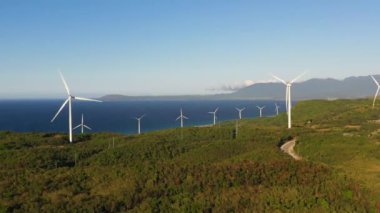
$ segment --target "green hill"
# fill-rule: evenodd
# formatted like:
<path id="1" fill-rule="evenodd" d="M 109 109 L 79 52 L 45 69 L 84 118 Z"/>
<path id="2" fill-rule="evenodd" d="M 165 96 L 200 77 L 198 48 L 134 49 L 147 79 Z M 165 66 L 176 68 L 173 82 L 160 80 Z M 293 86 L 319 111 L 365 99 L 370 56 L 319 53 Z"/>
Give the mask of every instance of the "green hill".
<path id="1" fill-rule="evenodd" d="M 215 127 L 174 129 L 130 136 L 106 133 L 77 136 L 76 143 L 68 145 L 66 135 L 60 134 L 23 133 L 0 132 L 0 211 L 9 212 L 61 211 L 78 212 L 86 211 L 177 212 L 322 212 L 330 211 L 343 212 L 374 212 L 380 200 L 380 134 L 380 108 L 372 110 L 370 100 L 339 100 L 335 101 L 306 101 L 297 103 L 293 113 L 295 127 L 290 131 L 286 129 L 286 114 L 270 118 L 240 120 L 238 135 L 234 138 L 235 121 L 227 122 Z M 279 143 L 290 136 L 297 137 L 296 151 L 306 160 L 296 161 L 279 149 Z"/>

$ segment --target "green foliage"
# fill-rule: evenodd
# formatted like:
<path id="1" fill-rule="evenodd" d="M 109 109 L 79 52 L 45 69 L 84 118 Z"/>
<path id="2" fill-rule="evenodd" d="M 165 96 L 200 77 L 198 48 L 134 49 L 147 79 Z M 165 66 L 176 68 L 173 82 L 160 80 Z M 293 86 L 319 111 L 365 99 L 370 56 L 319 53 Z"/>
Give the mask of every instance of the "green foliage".
<path id="1" fill-rule="evenodd" d="M 367 110 L 367 100 L 330 102 L 320 101 L 299 102 L 294 109 L 294 122 L 296 127 L 290 130 L 286 129 L 286 115 L 282 113 L 279 117 L 239 120 L 239 131 L 236 137 L 232 134 L 235 127 L 235 121 L 226 122 L 216 127 L 173 129 L 129 136 L 106 133 L 86 134 L 77 136 L 74 144 L 68 144 L 66 136 L 58 133 L 47 134 L 0 132 L 0 212 L 58 212 L 126 212 L 266 212 L 367 212 L 373 210 L 373 192 L 368 190 L 352 176 L 347 175 L 340 170 L 344 167 L 334 167 L 352 159 L 353 154 L 379 159 L 380 149 L 368 144 L 368 140 L 377 140 L 376 129 L 368 120 L 376 120 L 377 114 L 373 112 L 357 116 L 349 110 Z M 298 139 L 296 150 L 309 161 L 295 161 L 279 150 L 278 146 L 294 137 Z M 115 138 L 115 148 L 111 139 Z M 351 136 L 342 136 L 347 132 Z M 360 130 L 353 126 L 360 125 Z"/>

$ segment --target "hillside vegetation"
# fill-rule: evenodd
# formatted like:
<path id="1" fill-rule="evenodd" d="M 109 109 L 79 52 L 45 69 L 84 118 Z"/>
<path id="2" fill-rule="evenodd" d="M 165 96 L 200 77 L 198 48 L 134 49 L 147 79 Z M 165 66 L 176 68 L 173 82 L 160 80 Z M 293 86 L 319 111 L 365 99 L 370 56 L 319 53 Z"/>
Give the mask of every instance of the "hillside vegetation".
<path id="1" fill-rule="evenodd" d="M 53 133 L 49 134 L 0 132 L 0 212 L 26 212 L 45 211 L 80 212 L 84 211 L 181 212 L 322 212 L 330 211 L 343 212 L 374 212 L 380 197 L 380 134 L 380 108 L 372 110 L 370 100 L 340 100 L 336 101 L 306 101 L 297 103 L 293 113 L 295 127 L 289 131 L 286 127 L 286 114 L 275 117 L 256 119 L 245 119 L 239 122 L 238 136 L 234 137 L 235 120 L 210 128 L 195 128 L 173 129 L 149 133 L 138 136 L 103 133 L 78 135 L 74 144 L 68 144 L 65 134 Z M 296 151 L 303 157 L 303 161 L 296 161 L 279 149 L 279 144 L 289 137 L 297 137 Z"/>

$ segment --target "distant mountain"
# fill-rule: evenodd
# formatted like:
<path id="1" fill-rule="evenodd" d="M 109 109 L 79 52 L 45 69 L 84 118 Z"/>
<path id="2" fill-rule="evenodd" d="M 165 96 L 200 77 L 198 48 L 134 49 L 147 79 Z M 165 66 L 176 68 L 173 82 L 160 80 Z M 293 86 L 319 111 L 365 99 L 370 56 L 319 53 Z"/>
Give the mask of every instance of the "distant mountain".
<path id="1" fill-rule="evenodd" d="M 99 99 L 103 101 L 126 101 L 147 100 L 207 100 L 211 99 L 220 100 L 231 99 L 230 94 L 222 94 L 218 95 L 193 95 L 173 96 L 135 96 L 115 95 L 107 95 L 100 98 Z"/>
<path id="2" fill-rule="evenodd" d="M 376 85 L 369 76 L 361 76 L 357 77 L 349 77 L 342 80 L 338 80 L 330 78 L 324 79 L 319 79 L 315 78 L 306 81 L 292 84 L 292 100 L 315 99 L 336 99 L 334 98 L 343 99 L 362 98 L 364 97 L 373 96 L 376 90 Z M 107 101 L 145 100 L 191 100 L 200 99 L 214 100 L 243 99 L 272 99 L 276 100 L 285 98 L 285 86 L 281 83 L 257 83 L 229 94 L 205 95 L 170 96 L 135 96 L 113 95 L 108 95 L 99 99 Z M 375 75 L 375 78 L 380 79 L 380 75 Z"/>
<path id="3" fill-rule="evenodd" d="M 336 98 L 343 99 L 359 98 L 373 96 L 376 90 L 376 85 L 369 76 L 361 76 L 359 77 L 349 77 L 343 80 L 338 80 L 329 78 L 327 79 L 312 79 L 302 82 L 293 84 L 292 89 L 292 97 L 294 100 L 307 99 L 323 99 Z M 285 86 L 281 83 L 258 83 L 242 89 L 230 95 L 232 96 L 241 98 L 266 99 L 284 99 L 285 95 Z M 374 77 L 380 79 L 379 74 Z"/>

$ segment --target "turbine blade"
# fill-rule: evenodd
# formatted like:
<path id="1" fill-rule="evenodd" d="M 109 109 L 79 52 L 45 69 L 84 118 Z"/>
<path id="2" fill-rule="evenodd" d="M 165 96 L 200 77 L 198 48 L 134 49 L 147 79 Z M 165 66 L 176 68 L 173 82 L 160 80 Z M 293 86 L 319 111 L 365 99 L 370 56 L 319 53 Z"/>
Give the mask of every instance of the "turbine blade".
<path id="1" fill-rule="evenodd" d="M 70 97 L 67 99 L 66 100 L 62 105 L 56 114 L 51 121 L 52 122 L 53 122 L 62 110 L 68 102 Z"/>
<path id="2" fill-rule="evenodd" d="M 74 130 L 78 128 L 81 127 L 81 124 L 77 126 L 72 129 Z"/>
<path id="3" fill-rule="evenodd" d="M 295 78 L 290 82 L 292 84 L 293 83 L 307 73 L 308 72 L 305 72 L 301 74 Z"/>
<path id="4" fill-rule="evenodd" d="M 281 82 L 286 85 L 287 84 L 286 81 L 272 74 L 271 75 L 271 76 Z"/>
<path id="5" fill-rule="evenodd" d="M 182 117 L 185 119 L 190 119 L 188 117 L 184 116 Z"/>
<path id="6" fill-rule="evenodd" d="M 138 119 L 142 120 L 141 119 L 146 116 L 146 114 L 144 114 Z"/>
<path id="7" fill-rule="evenodd" d="M 379 86 L 374 97 L 373 104 L 373 108 L 374 108 L 377 97 L 380 89 L 380 88 Z"/>
<path id="8" fill-rule="evenodd" d="M 86 101 L 99 102 L 103 102 L 98 100 L 86 98 L 80 97 L 74 97 L 74 99 L 79 100 Z"/>
<path id="9" fill-rule="evenodd" d="M 181 120 L 181 116 L 180 116 L 176 119 L 177 122 L 180 118 Z"/>
<path id="10" fill-rule="evenodd" d="M 82 125 L 89 130 L 93 130 L 91 128 L 86 125 Z"/>
<path id="11" fill-rule="evenodd" d="M 59 71 L 61 79 L 63 83 L 68 95 L 70 95 L 70 91 L 68 86 L 64 78 L 62 73 L 60 72 Z"/>
<path id="12" fill-rule="evenodd" d="M 217 107 L 215 111 L 215 114 L 219 109 L 219 107 Z"/>
<path id="13" fill-rule="evenodd" d="M 378 81 L 374 78 L 375 77 L 371 75 L 371 77 L 378 87 L 380 87 L 380 85 Z"/>

